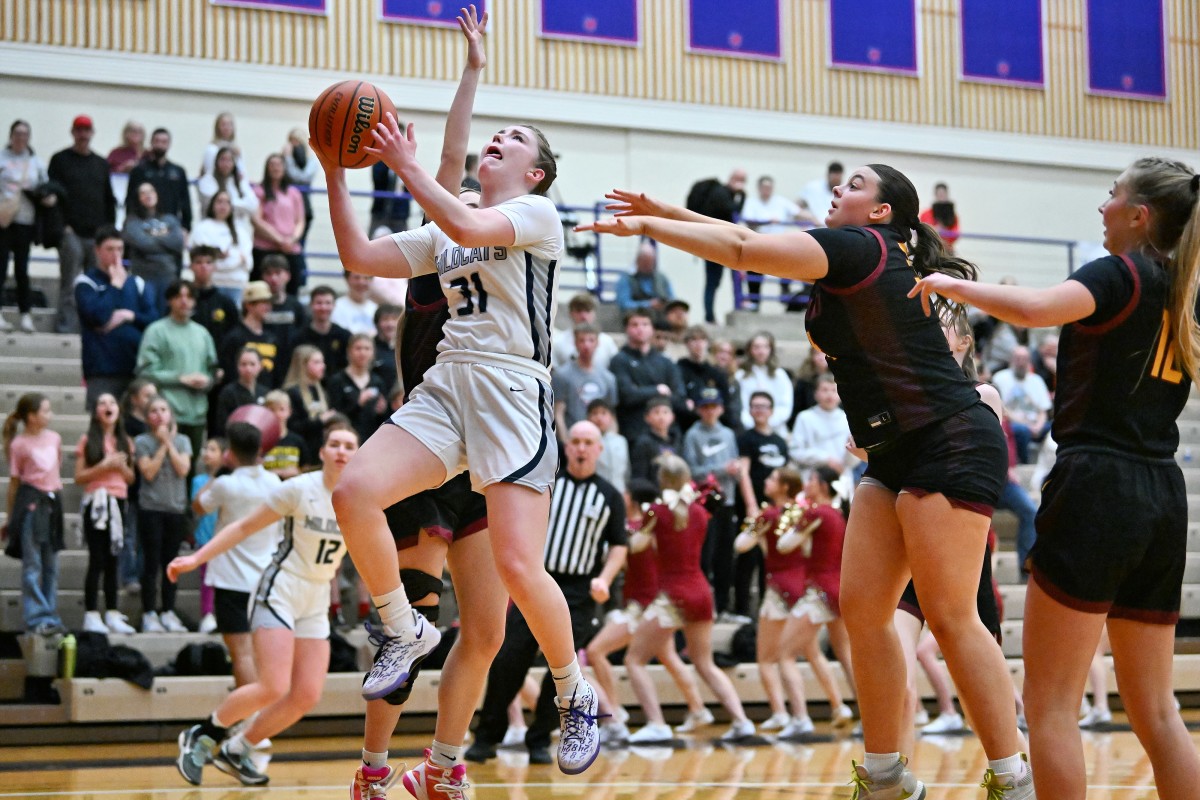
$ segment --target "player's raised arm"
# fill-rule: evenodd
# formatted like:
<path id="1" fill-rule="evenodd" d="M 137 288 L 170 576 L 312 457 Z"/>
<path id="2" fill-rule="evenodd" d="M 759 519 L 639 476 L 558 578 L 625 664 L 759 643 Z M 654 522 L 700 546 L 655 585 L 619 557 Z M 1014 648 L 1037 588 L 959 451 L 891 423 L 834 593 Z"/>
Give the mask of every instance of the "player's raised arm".
<path id="1" fill-rule="evenodd" d="M 435 178 L 436 182 L 452 194 L 458 194 L 461 184 L 468 146 L 473 105 L 482 71 L 486 65 L 486 53 L 484 43 L 488 15 L 486 11 L 479 17 L 475 5 L 470 5 L 457 17 L 458 24 L 467 42 L 467 57 L 455 96 L 447 116 L 439 168 Z"/>
<path id="2" fill-rule="evenodd" d="M 399 278 L 411 277 L 412 269 L 406 258 L 389 238 L 370 240 L 358 222 L 346 182 L 346 170 L 336 163 L 329 161 L 327 156 L 310 140 L 310 149 L 320 162 L 325 171 L 331 220 L 339 256 L 345 269 L 352 272 L 380 277 Z"/>

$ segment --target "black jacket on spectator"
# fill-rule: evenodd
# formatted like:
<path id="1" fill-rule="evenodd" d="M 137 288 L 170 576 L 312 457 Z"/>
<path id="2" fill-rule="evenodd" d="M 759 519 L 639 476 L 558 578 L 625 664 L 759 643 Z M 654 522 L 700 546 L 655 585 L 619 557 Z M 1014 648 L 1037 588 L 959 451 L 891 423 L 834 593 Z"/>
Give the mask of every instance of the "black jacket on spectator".
<path id="1" fill-rule="evenodd" d="M 290 351 L 292 341 L 302 330 L 308 326 L 308 312 L 304 305 L 293 295 L 285 295 L 285 299 L 279 303 L 272 303 L 272 309 L 266 316 L 264 326 L 275 334 L 278 341 L 283 349 Z"/>
<path id="2" fill-rule="evenodd" d="M 362 388 L 374 388 L 385 401 L 384 412 L 376 414 L 374 399 L 364 406 L 359 404 L 360 388 L 353 380 L 345 369 L 334 374 L 328 379 L 326 392 L 330 406 L 348 417 L 359 436 L 360 442 L 365 441 L 379 426 L 386 417 L 389 411 L 386 401 L 386 388 L 378 375 L 371 373 L 367 386 Z"/>
<path id="3" fill-rule="evenodd" d="M 262 334 L 257 334 L 250 329 L 239 319 L 237 323 L 225 336 L 218 345 L 218 362 L 224 373 L 223 379 L 226 383 L 236 382 L 238 357 L 244 348 L 251 347 L 259 352 L 263 362 L 263 368 L 258 381 L 270 388 L 277 386 L 286 373 L 287 364 L 280 361 L 281 349 L 273 333 L 265 328 Z"/>
<path id="4" fill-rule="evenodd" d="M 302 438 L 304 443 L 303 453 L 305 457 L 313 457 L 320 452 L 324 426 L 319 417 L 310 415 L 308 408 L 309 401 L 315 400 L 315 396 L 305 397 L 301 391 L 301 387 L 295 385 L 287 389 L 292 407 L 292 413 L 288 423 L 288 430 Z M 309 392 L 315 395 L 315 388 L 310 387 Z"/>
<path id="5" fill-rule="evenodd" d="M 239 310 L 233 300 L 219 292 L 216 288 L 210 287 L 196 289 L 196 303 L 192 319 L 206 328 L 219 348 L 225 337 L 239 321 Z"/>
<path id="6" fill-rule="evenodd" d="M 395 387 L 398 379 L 395 351 L 390 342 L 385 342 L 377 336 L 374 341 L 375 347 L 375 360 L 371 370 L 379 377 L 385 387 L 385 391 L 388 395 Z"/>
<path id="7" fill-rule="evenodd" d="M 720 393 L 725 410 L 720 421 L 736 432 L 741 426 L 739 420 L 736 427 L 729 422 L 730 395 L 728 379 L 724 372 L 714 365 L 706 362 L 697 362 L 685 357 L 676 362 L 684 385 L 685 397 L 695 399 L 702 388 L 716 388 Z M 677 422 L 684 432 L 699 419 L 695 411 L 685 409 L 679 416 Z"/>
<path id="8" fill-rule="evenodd" d="M 331 376 L 344 369 L 347 365 L 347 354 L 349 342 L 351 335 L 349 331 L 333 322 L 328 333 L 320 334 L 309 325 L 299 331 L 289 346 L 289 352 L 301 345 L 307 344 L 316 346 L 324 354 L 326 365 L 326 375 Z M 286 372 L 286 363 L 283 368 Z"/>
<path id="9" fill-rule="evenodd" d="M 158 197 L 158 209 L 161 214 L 170 214 L 176 217 L 184 229 L 190 231 L 192 224 L 192 211 L 188 180 L 186 172 L 182 166 L 166 160 L 161 164 L 149 158 L 145 158 L 132 169 L 129 178 L 129 190 L 126 197 L 126 212 L 132 214 L 137 201 L 137 188 L 143 183 L 148 182 L 155 187 Z"/>
<path id="10" fill-rule="evenodd" d="M 83 156 L 70 147 L 53 155 L 48 166 L 48 177 L 62 186 L 66 192 L 62 204 L 65 223 L 81 238 L 93 238 L 98 227 L 115 224 L 116 201 L 110 183 L 110 170 L 106 159 L 93 152 Z"/>
<path id="11" fill-rule="evenodd" d="M 660 455 L 667 453 L 682 455 L 682 447 L 681 436 L 673 429 L 666 440 L 647 429 L 635 442 L 630 454 L 631 479 L 643 478 L 657 484 L 657 465 L 655 461 Z"/>
<path id="12" fill-rule="evenodd" d="M 647 401 L 659 395 L 658 384 L 664 384 L 670 388 L 672 407 L 677 417 L 686 412 L 684 385 L 678 366 L 659 351 L 652 349 L 644 356 L 640 351 L 624 345 L 611 361 L 609 367 L 617 382 L 618 406 L 616 412 L 620 433 L 633 443 L 647 428 L 643 418 Z"/>

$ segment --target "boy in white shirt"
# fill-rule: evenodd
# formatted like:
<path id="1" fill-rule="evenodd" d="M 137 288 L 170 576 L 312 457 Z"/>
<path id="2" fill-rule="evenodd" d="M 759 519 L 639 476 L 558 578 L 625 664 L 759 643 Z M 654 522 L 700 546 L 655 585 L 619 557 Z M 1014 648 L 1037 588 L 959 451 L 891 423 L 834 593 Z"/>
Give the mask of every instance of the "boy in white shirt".
<path id="1" fill-rule="evenodd" d="M 270 561 L 279 535 L 278 525 L 272 524 L 211 561 L 205 573 L 205 583 L 214 587 L 214 610 L 217 626 L 229 651 L 236 685 L 243 686 L 256 680 L 248 610 L 251 596 Z M 235 466 L 234 472 L 209 481 L 193 500 L 192 508 L 198 515 L 218 511 L 216 529 L 220 530 L 247 515 L 261 504 L 270 491 L 280 484 L 280 479 L 262 466 L 260 456 L 262 434 L 258 428 L 246 422 L 233 422 L 225 428 Z"/>
<path id="2" fill-rule="evenodd" d="M 832 375 L 821 375 L 818 380 L 815 395 L 816 405 L 802 412 L 797 416 L 789 444 L 789 455 L 805 472 L 823 463 L 840 474 L 844 473 L 851 464 L 852 457 L 845 448 L 851 435 L 846 415 L 841 406 L 836 382 Z"/>
<path id="3" fill-rule="evenodd" d="M 336 300 L 331 319 L 336 324 L 350 331 L 351 334 L 366 333 L 374 337 L 377 333 L 374 321 L 374 316 L 378 306 L 369 296 L 374 280 L 373 276 L 353 273 L 346 271 L 345 276 L 348 293 Z"/>

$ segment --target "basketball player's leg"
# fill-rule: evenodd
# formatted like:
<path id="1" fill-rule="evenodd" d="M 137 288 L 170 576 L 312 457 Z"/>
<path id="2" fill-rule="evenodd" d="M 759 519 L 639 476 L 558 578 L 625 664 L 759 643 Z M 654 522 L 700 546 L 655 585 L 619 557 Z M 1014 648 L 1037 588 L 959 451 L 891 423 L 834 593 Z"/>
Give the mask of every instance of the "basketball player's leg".
<path id="1" fill-rule="evenodd" d="M 1175 624 L 1154 624 L 1110 616 L 1108 627 L 1119 691 L 1134 732 L 1145 749 L 1152 765 L 1159 797 L 1165 800 L 1192 797 L 1200 786 L 1200 757 L 1176 707 L 1173 691 Z"/>
<path id="2" fill-rule="evenodd" d="M 383 510 L 421 491 L 441 484 L 446 479 L 446 467 L 442 460 L 411 433 L 396 425 L 384 424 L 360 448 L 345 469 L 333 493 L 333 502 L 339 525 L 356 568 L 374 598 L 390 594 L 401 588 L 397 552 Z M 387 624 L 387 611 L 381 607 L 380 612 Z"/>
<path id="3" fill-rule="evenodd" d="M 243 734 L 244 739 L 252 746 L 287 729 L 315 707 L 320 700 L 327 677 L 330 652 L 330 643 L 328 639 L 308 638 L 295 638 L 290 683 L 287 693 L 267 707 L 261 710 Z"/>
<path id="4" fill-rule="evenodd" d="M 294 663 L 295 641 L 293 632 L 287 628 L 258 628 L 252 635 L 254 657 L 258 676 L 255 682 L 237 688 L 216 708 L 215 715 L 219 723 L 226 728 L 257 713 L 286 696 L 290 690 Z"/>
<path id="5" fill-rule="evenodd" d="M 841 575 L 840 609 L 849 634 L 853 660 L 857 667 L 857 691 L 866 752 L 871 753 L 898 753 L 902 735 L 900 724 L 904 702 L 905 678 L 903 671 L 904 656 L 893 623 L 893 616 L 909 574 L 902 530 L 896 514 L 896 494 L 881 486 L 864 481 L 857 489 L 847 525 Z"/>
<path id="6" fill-rule="evenodd" d="M 996 640 L 981 621 L 977 606 L 979 567 L 985 551 L 989 519 L 981 513 L 953 506 L 944 494 L 929 494 L 921 498 L 905 491 L 896 501 L 915 587 L 930 630 L 937 639 L 962 702 L 974 724 L 985 752 L 994 760 L 1016 755 L 1025 747 L 1016 725 L 1006 661 Z M 855 655 L 861 678 L 864 662 Z"/>
<path id="7" fill-rule="evenodd" d="M 434 737 L 436 742 L 461 745 L 466 736 L 471 720 L 483 694 L 489 667 L 503 643 L 508 595 L 497 576 L 492 559 L 489 531 L 484 530 L 456 541 L 450 546 L 448 560 L 459 610 L 459 633 L 442 669 L 438 698 L 438 714 Z"/>
<path id="8" fill-rule="evenodd" d="M 1030 758 L 1035 770 L 1035 787 L 1042 797 L 1082 800 L 1086 794 L 1086 764 L 1078 723 L 1079 709 L 1093 655 L 1105 624 L 1105 613 L 1089 613 L 1061 604 L 1045 591 L 1036 577 L 1028 583 L 1023 624 L 1023 654 L 1025 669 L 1025 707 L 1029 725 Z"/>
<path id="9" fill-rule="evenodd" d="M 924 624 L 922 620 L 905 610 L 897 609 L 894 615 L 894 624 L 904 656 L 905 666 L 905 673 L 907 677 L 905 701 L 901 723 L 901 736 L 899 752 L 914 753 L 915 733 L 914 717 L 921 702 L 917 681 L 918 662 L 916 656 L 916 651 Z"/>

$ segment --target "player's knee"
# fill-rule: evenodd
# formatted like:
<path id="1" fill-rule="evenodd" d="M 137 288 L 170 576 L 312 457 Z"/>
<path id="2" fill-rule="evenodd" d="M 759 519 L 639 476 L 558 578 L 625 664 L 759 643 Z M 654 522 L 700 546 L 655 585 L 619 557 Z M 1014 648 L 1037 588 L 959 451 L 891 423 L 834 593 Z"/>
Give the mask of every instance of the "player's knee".
<path id="1" fill-rule="evenodd" d="M 361 493 L 352 477 L 344 475 L 331 494 L 332 505 L 339 520 L 352 516 L 356 510 L 355 505 L 361 501 Z"/>
<path id="2" fill-rule="evenodd" d="M 291 692 L 291 686 L 290 681 L 285 680 L 261 684 L 263 693 L 268 704 L 275 703 L 288 696 Z"/>
<path id="3" fill-rule="evenodd" d="M 318 704 L 322 696 L 323 683 L 313 683 L 315 684 L 298 686 L 293 689 L 289 695 L 292 702 L 296 708 L 301 709 L 306 713 Z"/>

